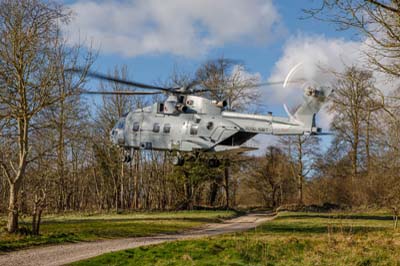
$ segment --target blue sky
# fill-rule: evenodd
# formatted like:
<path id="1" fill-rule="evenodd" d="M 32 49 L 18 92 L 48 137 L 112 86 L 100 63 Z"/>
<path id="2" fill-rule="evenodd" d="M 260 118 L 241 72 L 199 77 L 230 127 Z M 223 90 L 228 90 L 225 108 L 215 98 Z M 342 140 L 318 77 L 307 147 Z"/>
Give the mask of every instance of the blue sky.
<path id="1" fill-rule="evenodd" d="M 166 52 L 162 53 L 155 52 L 130 56 L 121 55 L 117 50 L 112 52 L 104 51 L 102 41 L 91 36 L 91 32 L 79 25 L 74 25 L 73 30 L 78 30 L 81 39 L 86 39 L 87 43 L 93 40 L 95 48 L 99 50 L 99 56 L 94 67 L 99 70 L 104 71 L 116 65 L 126 64 L 129 68 L 132 76 L 145 82 L 150 82 L 168 77 L 174 66 L 190 71 L 195 70 L 200 64 L 206 60 L 222 56 L 243 61 L 251 72 L 259 72 L 266 79 L 270 74 L 275 63 L 282 55 L 283 47 L 289 38 L 299 34 L 303 34 L 309 36 L 323 36 L 329 38 L 340 38 L 351 39 L 350 32 L 336 31 L 335 26 L 327 23 L 318 22 L 312 19 L 300 19 L 305 16 L 301 9 L 318 6 L 318 1 L 300 0 L 281 0 L 272 2 L 280 17 L 280 22 L 284 26 L 279 36 L 275 36 L 265 43 L 247 43 L 242 40 L 234 41 L 230 41 L 214 47 L 205 53 L 196 57 L 187 57 Z M 138 1 L 85 1 L 65 1 L 66 5 L 71 5 L 72 9 L 76 10 L 74 5 L 93 2 L 99 5 L 103 3 L 134 2 Z M 265 35 L 270 34 L 266 30 Z M 132 46 L 132 50 L 136 49 Z M 248 2 L 244 0 L 241 2 Z"/>
<path id="2" fill-rule="evenodd" d="M 319 72 L 319 66 L 341 71 L 345 64 L 349 65 L 357 62 L 360 54 L 359 49 L 362 40 L 355 40 L 353 32 L 336 31 L 335 26 L 312 19 L 300 19 L 305 16 L 301 9 L 318 6 L 319 1 L 295 0 L 132 0 L 111 1 L 78 0 L 65 2 L 74 12 L 74 18 L 65 31 L 72 43 L 84 40 L 86 44 L 92 42 L 99 54 L 94 66 L 94 70 L 106 72 L 116 65 L 127 65 L 132 79 L 142 82 L 152 83 L 161 80 L 166 80 L 175 67 L 192 73 L 204 61 L 222 56 L 244 62 L 250 75 L 258 75 L 263 80 L 283 80 L 290 69 L 299 62 L 303 63 L 302 70 L 297 75 L 323 83 L 329 82 L 331 78 Z M 295 104 L 302 100 L 298 88 L 290 87 L 285 89 L 275 88 L 263 88 L 263 104 L 277 115 L 285 115 L 282 103 Z M 330 116 L 321 111 L 319 119 L 321 127 L 328 130 Z"/>

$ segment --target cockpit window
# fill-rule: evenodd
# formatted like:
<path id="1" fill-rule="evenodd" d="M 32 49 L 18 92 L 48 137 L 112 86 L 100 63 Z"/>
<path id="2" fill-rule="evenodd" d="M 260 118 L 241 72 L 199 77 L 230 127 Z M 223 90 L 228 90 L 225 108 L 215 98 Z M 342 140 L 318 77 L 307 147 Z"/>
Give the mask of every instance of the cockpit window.
<path id="1" fill-rule="evenodd" d="M 133 125 L 132 130 L 136 132 L 139 131 L 140 126 L 139 122 L 134 122 Z"/>
<path id="2" fill-rule="evenodd" d="M 159 113 L 163 113 L 164 111 L 164 103 L 159 103 L 158 106 L 158 111 Z"/>
<path id="3" fill-rule="evenodd" d="M 197 135 L 198 131 L 198 126 L 196 125 L 192 125 L 190 129 L 190 135 Z"/>
<path id="4" fill-rule="evenodd" d="M 117 125 L 118 130 L 119 129 L 123 129 L 125 125 L 125 119 L 121 120 L 120 120 Z"/>
<path id="5" fill-rule="evenodd" d="M 164 125 L 163 132 L 166 133 L 170 133 L 171 127 L 171 125 L 167 123 L 167 124 Z"/>
<path id="6" fill-rule="evenodd" d="M 158 123 L 154 123 L 153 128 L 153 132 L 157 132 L 156 133 L 160 131 L 160 124 Z"/>

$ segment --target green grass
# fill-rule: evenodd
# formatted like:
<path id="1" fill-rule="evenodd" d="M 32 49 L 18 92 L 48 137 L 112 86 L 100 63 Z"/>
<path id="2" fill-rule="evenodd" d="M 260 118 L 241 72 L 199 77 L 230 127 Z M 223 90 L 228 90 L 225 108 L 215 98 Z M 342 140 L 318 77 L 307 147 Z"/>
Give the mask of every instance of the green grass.
<path id="1" fill-rule="evenodd" d="M 95 258 L 75 263 L 74 265 L 180 265 L 271 265 L 355 265 L 360 266 L 377 265 L 400 265 L 400 231 L 394 231 L 390 215 L 383 213 L 364 213 L 355 214 L 337 213 L 331 214 L 309 213 L 281 213 L 276 219 L 248 232 L 232 234 L 199 240 L 181 241 L 105 254 Z"/>
<path id="2" fill-rule="evenodd" d="M 89 215 L 44 216 L 41 226 L 41 236 L 35 236 L 15 234 L 7 234 L 4 229 L 0 234 L 0 252 L 4 252 L 33 246 L 68 242 L 91 241 L 105 239 L 129 237 L 146 236 L 164 233 L 173 233 L 199 226 L 205 223 L 216 222 L 237 215 L 237 213 L 230 211 L 184 211 L 180 212 L 158 212 L 115 214 Z M 29 220 L 20 223 L 20 227 L 30 227 Z M 5 223 L 4 218 L 0 223 L 3 228 Z"/>

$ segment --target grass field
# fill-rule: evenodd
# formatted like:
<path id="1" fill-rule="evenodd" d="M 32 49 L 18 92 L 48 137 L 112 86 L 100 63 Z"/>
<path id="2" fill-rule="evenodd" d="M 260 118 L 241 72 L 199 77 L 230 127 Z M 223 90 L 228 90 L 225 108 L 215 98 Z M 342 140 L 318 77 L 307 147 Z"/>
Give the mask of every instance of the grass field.
<path id="1" fill-rule="evenodd" d="M 239 233 L 199 240 L 175 242 L 106 254 L 89 260 L 78 262 L 73 265 L 179 265 L 286 265 L 355 265 L 359 266 L 378 265 L 400 265 L 400 232 L 394 230 L 390 214 L 381 213 L 357 214 L 334 213 L 330 214 L 310 213 L 282 213 L 274 220 L 269 222 L 250 232 Z"/>
<path id="2" fill-rule="evenodd" d="M 54 244 L 68 242 L 91 241 L 102 239 L 142 236 L 146 236 L 163 233 L 172 233 L 199 226 L 205 223 L 215 222 L 238 215 L 232 211 L 183 211 L 181 212 L 158 212 L 117 214 L 89 215 L 45 216 L 41 227 L 41 236 L 20 235 L 8 234 L 3 229 L 0 233 L 0 252 L 5 252 L 37 245 Z M 30 227 L 29 220 L 20 223 L 20 227 Z M 0 227 L 5 227 L 5 219 L 0 220 Z"/>

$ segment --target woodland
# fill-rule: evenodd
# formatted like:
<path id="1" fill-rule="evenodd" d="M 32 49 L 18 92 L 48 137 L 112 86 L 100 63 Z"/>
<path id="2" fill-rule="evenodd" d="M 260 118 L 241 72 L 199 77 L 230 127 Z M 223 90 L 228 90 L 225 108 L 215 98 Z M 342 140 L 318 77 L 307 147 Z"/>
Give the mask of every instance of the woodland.
<path id="1" fill-rule="evenodd" d="M 281 137 L 260 156 L 245 154 L 233 157 L 225 156 L 219 168 L 210 168 L 198 161 L 190 161 L 181 166 L 173 166 L 170 162 L 171 153 L 156 151 L 136 151 L 132 162 L 126 164 L 121 161 L 122 151 L 110 143 L 109 134 L 120 116 L 131 110 L 143 107 L 155 101 L 162 101 L 162 97 L 142 97 L 110 96 L 98 97 L 96 101 L 80 95 L 80 91 L 88 81 L 86 75 L 96 60 L 97 51 L 78 45 L 70 46 L 60 27 L 71 20 L 71 12 L 58 2 L 35 0 L 0 0 L 0 214 L 7 217 L 7 232 L 18 232 L 20 217 L 32 216 L 32 233 L 38 233 L 42 213 L 177 210 L 188 210 L 198 208 L 247 208 L 260 207 L 276 209 L 281 206 L 327 206 L 341 208 L 358 208 L 362 207 L 389 208 L 397 218 L 400 206 L 400 96 L 397 88 L 387 93 L 376 82 L 374 72 L 384 73 L 390 83 L 400 78 L 400 1 L 320 0 L 321 8 L 303 11 L 308 18 L 336 24 L 340 30 L 354 29 L 371 43 L 366 56 L 369 63 L 366 67 L 346 66 L 342 73 L 330 73 L 334 78 L 330 85 L 334 90 L 326 107 L 332 118 L 330 129 L 332 141 L 326 151 L 320 151 L 321 140 L 315 136 Z M 183 85 L 194 79 L 201 81 L 200 85 L 211 90 L 209 97 L 216 99 L 228 99 L 232 110 L 244 112 L 258 112 L 260 93 L 251 86 L 256 80 L 242 78 L 232 74 L 235 67 L 245 67 L 241 62 L 224 58 L 216 58 L 203 63 L 194 74 L 176 70 L 164 84 Z M 129 78 L 128 66 L 116 66 L 109 70 L 109 75 L 121 78 Z M 99 84 L 99 90 L 123 90 L 132 89 L 111 82 Z M 79 75 L 65 71 L 72 68 L 84 69 Z"/>

